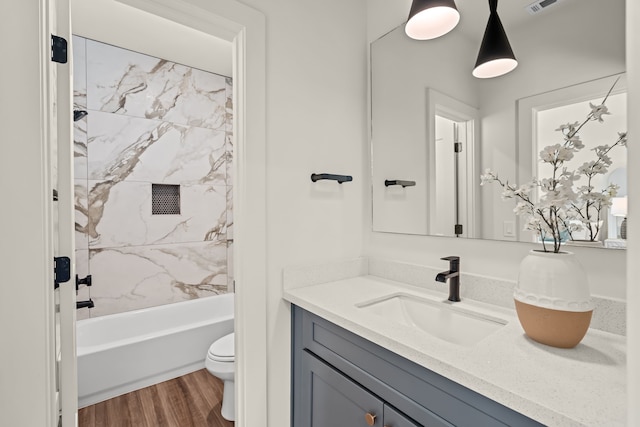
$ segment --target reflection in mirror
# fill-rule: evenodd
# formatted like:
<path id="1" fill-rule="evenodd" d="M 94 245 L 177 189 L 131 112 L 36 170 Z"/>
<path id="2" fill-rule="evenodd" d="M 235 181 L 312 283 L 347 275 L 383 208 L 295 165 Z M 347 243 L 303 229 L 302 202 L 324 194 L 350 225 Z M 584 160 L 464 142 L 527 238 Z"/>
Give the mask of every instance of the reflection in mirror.
<path id="1" fill-rule="evenodd" d="M 518 181 L 523 183 L 532 177 L 545 178 L 549 172 L 539 158 L 539 154 L 547 146 L 563 142 L 563 127 L 566 134 L 568 124 L 582 122 L 595 105 L 604 104 L 606 111 L 599 120 L 587 120 L 576 134 L 584 147 L 574 151 L 571 159 L 562 165 L 580 177 L 572 185 L 578 196 L 567 211 L 574 219 L 569 222 L 578 230 L 568 232 L 563 242 L 569 245 L 616 248 L 626 248 L 626 240 L 621 238 L 616 218 L 611 208 L 615 197 L 626 197 L 626 141 L 619 134 L 626 134 L 627 123 L 626 110 L 626 75 L 603 78 L 518 100 L 519 146 Z M 530 232 L 522 231 L 519 236 L 520 241 L 536 241 Z"/>
<path id="2" fill-rule="evenodd" d="M 624 0 L 563 0 L 534 15 L 525 10 L 530 1 L 515 0 L 502 3 L 500 15 L 520 64 L 512 73 L 492 79 L 475 79 L 471 74 L 488 12 L 484 2 L 461 2 L 458 6 L 461 16 L 460 24 L 453 31 L 438 39 L 427 41 L 409 40 L 401 26 L 371 44 L 371 91 L 373 231 L 468 237 L 517 241 L 530 241 L 513 212 L 514 203 L 502 201 L 499 189 L 489 186 L 480 187 L 478 178 L 484 169 L 490 168 L 515 181 L 522 180 L 527 168 L 529 181 L 534 175 L 533 156 L 535 152 L 532 127 L 527 138 L 529 146 L 524 149 L 522 138 L 521 101 L 542 94 L 555 93 L 625 71 Z M 621 228 L 624 217 L 614 217 L 608 209 L 600 234 L 603 242 L 615 233 L 615 223 Z M 544 131 L 554 133 L 560 123 L 579 120 L 585 113 L 574 118 L 571 112 L 557 110 L 557 114 L 568 115 Z M 387 179 L 413 180 L 417 184 L 411 187 L 383 186 Z M 445 139 L 460 143 L 463 136 L 466 140 L 461 153 L 445 147 Z M 598 100 L 599 92 L 586 92 L 580 96 L 566 98 L 581 101 Z M 610 168 L 609 174 L 624 167 L 621 161 Z M 617 111 L 604 120 L 623 118 Z M 464 111 L 452 108 L 451 103 L 464 107 Z M 541 108 L 540 127 L 545 119 Z M 626 148 L 616 153 L 625 156 Z M 527 160 L 525 167 L 516 161 Z"/>

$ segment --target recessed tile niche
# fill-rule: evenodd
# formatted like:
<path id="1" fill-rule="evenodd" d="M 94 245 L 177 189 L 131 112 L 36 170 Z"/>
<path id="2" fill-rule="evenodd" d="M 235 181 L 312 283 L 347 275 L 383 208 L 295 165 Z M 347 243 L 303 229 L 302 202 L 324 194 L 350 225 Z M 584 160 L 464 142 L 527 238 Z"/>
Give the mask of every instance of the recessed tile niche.
<path id="1" fill-rule="evenodd" d="M 74 123 L 76 231 L 76 264 L 79 276 L 93 275 L 93 287 L 80 289 L 78 299 L 93 298 L 96 308 L 78 310 L 78 318 L 93 317 L 225 293 L 234 286 L 231 266 L 233 217 L 232 212 L 232 82 L 230 78 L 88 39 L 73 36 L 74 69 L 74 109 L 88 110 L 88 115 Z"/>
<path id="2" fill-rule="evenodd" d="M 152 204 L 151 202 L 152 215 L 180 215 L 180 185 L 164 184 L 152 184 Z"/>

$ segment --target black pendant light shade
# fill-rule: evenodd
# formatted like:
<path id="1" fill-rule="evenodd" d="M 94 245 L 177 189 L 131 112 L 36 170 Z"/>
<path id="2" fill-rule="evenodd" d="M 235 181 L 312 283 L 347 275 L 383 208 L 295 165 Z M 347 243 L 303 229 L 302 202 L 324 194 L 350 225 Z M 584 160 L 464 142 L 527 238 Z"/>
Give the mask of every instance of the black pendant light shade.
<path id="1" fill-rule="evenodd" d="M 472 75 L 478 78 L 487 78 L 496 77 L 507 73 L 515 69 L 518 64 L 509 42 L 505 31 L 497 12 L 497 0 L 489 0 L 490 8 L 490 15 L 474 69 Z"/>
<path id="2" fill-rule="evenodd" d="M 455 0 L 413 0 L 408 20 L 405 29 L 406 34 L 410 37 L 417 40 L 425 40 L 437 38 L 451 31 L 458 23 L 460 19 L 460 15 L 455 4 Z"/>

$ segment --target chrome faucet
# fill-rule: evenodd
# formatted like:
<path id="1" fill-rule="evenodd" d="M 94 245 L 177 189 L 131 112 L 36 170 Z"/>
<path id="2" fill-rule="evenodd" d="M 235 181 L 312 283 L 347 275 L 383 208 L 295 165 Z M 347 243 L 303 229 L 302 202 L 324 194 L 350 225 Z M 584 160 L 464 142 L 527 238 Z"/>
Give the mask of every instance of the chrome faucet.
<path id="1" fill-rule="evenodd" d="M 457 302 L 461 301 L 459 293 L 460 285 L 460 272 L 459 268 L 460 262 L 460 256 L 449 256 L 441 258 L 441 260 L 450 261 L 449 270 L 444 272 L 438 273 L 436 277 L 436 281 L 444 283 L 449 279 L 449 295 L 448 300 L 453 302 Z"/>

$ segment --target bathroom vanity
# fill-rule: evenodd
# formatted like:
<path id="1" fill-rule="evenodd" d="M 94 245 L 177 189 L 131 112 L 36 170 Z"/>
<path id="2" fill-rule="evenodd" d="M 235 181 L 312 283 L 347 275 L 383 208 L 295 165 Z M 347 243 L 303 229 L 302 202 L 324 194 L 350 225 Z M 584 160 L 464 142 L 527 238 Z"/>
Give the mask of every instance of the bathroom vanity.
<path id="1" fill-rule="evenodd" d="M 343 276 L 325 267 L 292 274 L 285 272 L 285 299 L 292 304 L 292 422 L 294 427 L 319 426 L 366 426 L 391 427 L 426 426 L 565 426 L 624 426 L 626 409 L 625 336 L 591 328 L 582 343 L 573 349 L 558 349 L 538 344 L 525 336 L 513 309 L 485 303 L 465 297 L 465 287 L 480 286 L 469 277 L 461 277 L 461 302 L 447 302 L 446 285 L 434 284 L 442 290 L 437 292 L 427 286 L 417 286 L 377 276 L 380 269 L 371 261 L 360 262 L 361 266 Z M 464 317 L 476 318 L 468 325 L 472 333 L 465 333 Z M 413 309 L 412 321 L 401 318 Z M 505 299 L 494 293 L 489 299 Z M 434 282 L 435 273 L 425 280 Z M 429 317 L 434 309 L 437 317 Z M 607 317 L 615 317 L 610 310 Z"/>
<path id="2" fill-rule="evenodd" d="M 383 426 L 387 427 L 448 426 L 540 426 L 541 424 L 412 362 L 295 305 L 292 311 L 293 330 L 294 402 L 294 427 L 313 426 Z"/>

